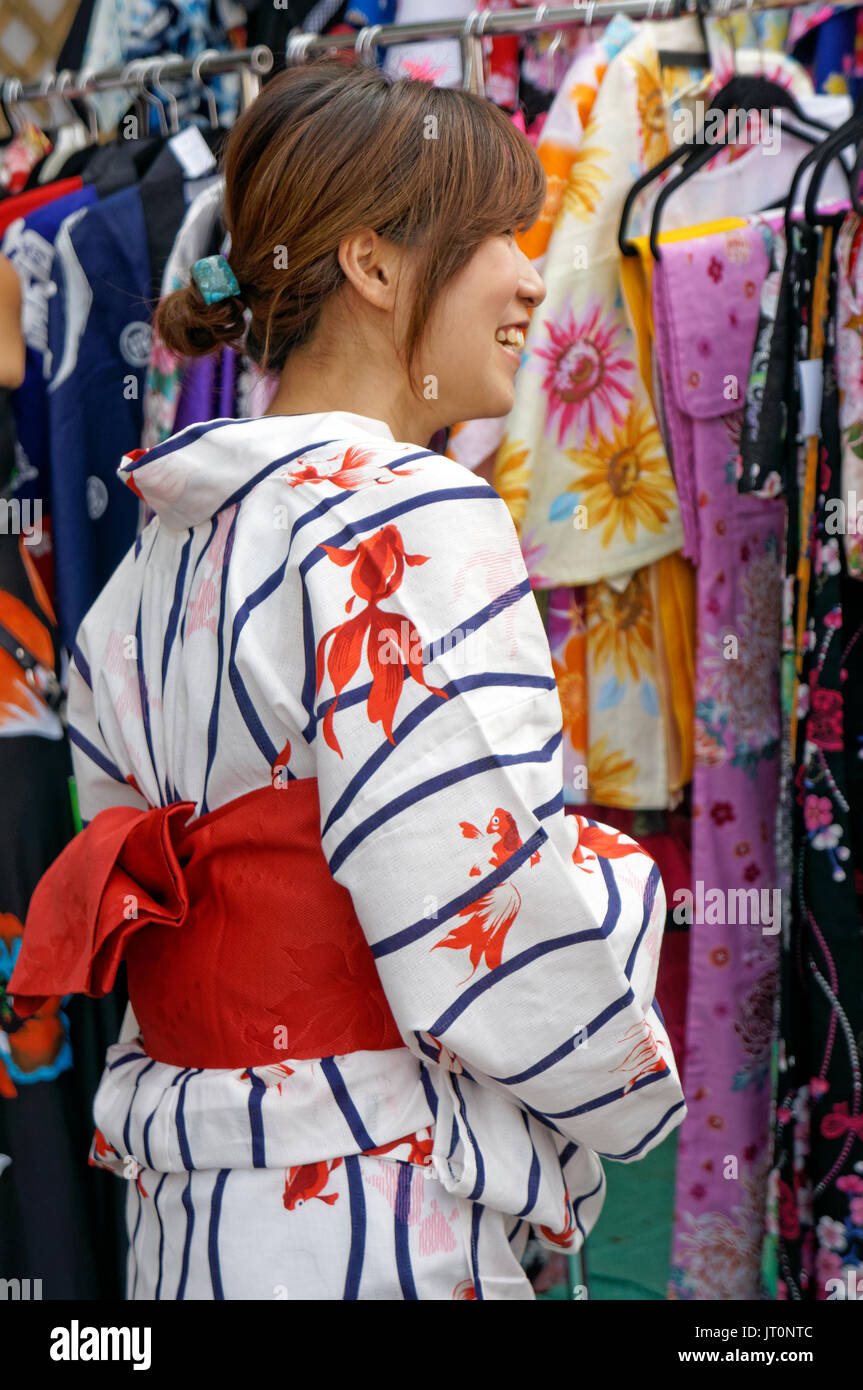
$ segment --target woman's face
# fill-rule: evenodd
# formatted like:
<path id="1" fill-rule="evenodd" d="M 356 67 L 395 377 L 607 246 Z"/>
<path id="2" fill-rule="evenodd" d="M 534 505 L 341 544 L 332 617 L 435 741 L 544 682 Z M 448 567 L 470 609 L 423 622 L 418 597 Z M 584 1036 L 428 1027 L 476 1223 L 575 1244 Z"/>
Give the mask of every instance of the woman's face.
<path id="1" fill-rule="evenodd" d="M 514 404 L 514 382 L 532 309 L 542 302 L 546 294 L 544 281 L 510 235 L 498 235 L 483 241 L 465 267 L 445 286 L 433 310 L 418 365 L 424 396 L 432 404 L 431 390 L 437 391 L 436 401 L 442 423 L 451 424 L 476 418 L 498 417 L 509 412 Z"/>

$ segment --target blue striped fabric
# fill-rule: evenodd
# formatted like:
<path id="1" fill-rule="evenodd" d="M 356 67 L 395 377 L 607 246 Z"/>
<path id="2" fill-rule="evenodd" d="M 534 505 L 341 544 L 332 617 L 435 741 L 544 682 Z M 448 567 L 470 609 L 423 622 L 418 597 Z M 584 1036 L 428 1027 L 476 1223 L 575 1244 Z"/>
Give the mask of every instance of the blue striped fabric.
<path id="1" fill-rule="evenodd" d="M 401 1049 L 308 1060 L 290 1058 L 291 1019 L 269 1012 L 289 1040 L 283 1065 L 232 1072 L 172 1067 L 148 1058 L 134 1018 L 109 1056 L 96 1103 L 95 1162 L 118 1173 L 129 1155 L 142 1167 L 129 1221 L 139 1227 L 132 1281 L 139 1297 L 293 1297 L 295 1287 L 325 1287 L 334 1298 L 490 1298 L 531 1297 L 516 1256 L 531 1228 L 553 1248 L 577 1250 L 599 1214 L 605 1190 L 600 1154 L 627 1162 L 643 1156 L 681 1122 L 686 1109 L 668 1036 L 652 1002 L 666 903 L 658 869 L 633 841 L 563 809 L 561 712 L 547 644 L 508 511 L 492 489 L 452 461 L 394 438 L 382 421 L 337 412 L 195 425 L 122 467 L 155 514 L 78 629 L 70 676 L 72 746 L 82 817 L 117 804 L 143 808 L 185 799 L 203 813 L 276 780 L 317 779 L 323 846 L 333 876 L 349 891 L 402 1037 Z M 298 906 L 297 885 L 285 882 L 285 916 L 272 924 L 292 951 Z M 158 1238 L 168 1212 L 184 1229 L 170 1241 Z M 254 1272 L 244 1255 L 253 1232 L 261 1253 Z"/>

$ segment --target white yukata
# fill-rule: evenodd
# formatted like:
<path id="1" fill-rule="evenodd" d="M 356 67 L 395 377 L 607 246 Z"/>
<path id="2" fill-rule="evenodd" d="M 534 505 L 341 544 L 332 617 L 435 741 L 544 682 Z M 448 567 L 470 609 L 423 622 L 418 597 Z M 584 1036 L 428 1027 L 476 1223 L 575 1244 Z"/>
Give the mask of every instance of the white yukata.
<path id="1" fill-rule="evenodd" d="M 601 1157 L 629 1163 L 642 1157 L 682 1122 L 686 1108 L 667 1034 L 653 1002 L 666 902 L 657 867 L 628 837 L 562 811 L 561 710 L 546 640 L 508 510 L 492 489 L 454 461 L 395 439 L 380 420 L 336 412 L 196 424 L 119 467 L 155 512 L 78 630 L 70 678 L 70 722 L 79 799 L 85 823 L 108 806 L 156 807 L 187 798 L 202 815 L 279 777 L 317 779 L 324 853 L 333 876 L 350 894 L 405 1047 L 229 1071 L 171 1066 L 148 1057 L 136 1032 L 110 1049 L 96 1102 L 93 1160 L 128 1179 L 129 1299 L 532 1299 L 519 1259 L 531 1227 L 550 1248 L 576 1251 L 597 1219 L 606 1192 Z"/>

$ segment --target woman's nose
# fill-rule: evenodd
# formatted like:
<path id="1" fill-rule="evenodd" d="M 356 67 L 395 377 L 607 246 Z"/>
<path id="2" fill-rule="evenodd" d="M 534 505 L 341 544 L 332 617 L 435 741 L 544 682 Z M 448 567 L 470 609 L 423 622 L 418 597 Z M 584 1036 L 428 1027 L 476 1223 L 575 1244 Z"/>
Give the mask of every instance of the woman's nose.
<path id="1" fill-rule="evenodd" d="M 536 308 L 546 298 L 546 288 L 543 279 L 531 261 L 524 253 L 520 251 L 521 260 L 518 293 L 520 298 L 526 301 L 532 308 Z"/>

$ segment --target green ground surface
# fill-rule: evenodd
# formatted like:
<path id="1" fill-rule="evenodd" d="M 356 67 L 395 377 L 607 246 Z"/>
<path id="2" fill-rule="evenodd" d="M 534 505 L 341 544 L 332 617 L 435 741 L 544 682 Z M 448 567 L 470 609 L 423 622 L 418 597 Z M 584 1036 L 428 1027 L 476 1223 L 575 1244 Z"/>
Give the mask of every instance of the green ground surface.
<path id="1" fill-rule="evenodd" d="M 630 1165 L 606 1162 L 607 1195 L 601 1216 L 586 1242 L 586 1281 L 590 1300 L 665 1300 L 670 1259 L 677 1138 L 677 1130 L 640 1162 Z M 537 1295 L 538 1301 L 571 1299 L 569 1286 L 559 1285 L 546 1294 Z M 572 1283 L 582 1282 L 577 1260 L 570 1263 L 574 1266 Z"/>

